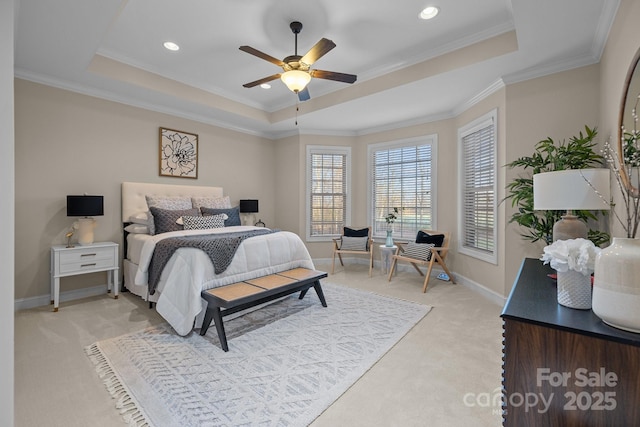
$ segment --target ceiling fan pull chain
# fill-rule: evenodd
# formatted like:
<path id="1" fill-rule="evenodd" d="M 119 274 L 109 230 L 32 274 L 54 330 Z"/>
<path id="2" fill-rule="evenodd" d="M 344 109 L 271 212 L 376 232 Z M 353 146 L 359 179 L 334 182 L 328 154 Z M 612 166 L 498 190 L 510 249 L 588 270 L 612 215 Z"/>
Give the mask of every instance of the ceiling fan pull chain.
<path id="1" fill-rule="evenodd" d="M 298 124 L 298 116 L 299 106 L 299 102 L 300 101 L 296 100 L 296 105 L 295 122 L 296 127 Z"/>

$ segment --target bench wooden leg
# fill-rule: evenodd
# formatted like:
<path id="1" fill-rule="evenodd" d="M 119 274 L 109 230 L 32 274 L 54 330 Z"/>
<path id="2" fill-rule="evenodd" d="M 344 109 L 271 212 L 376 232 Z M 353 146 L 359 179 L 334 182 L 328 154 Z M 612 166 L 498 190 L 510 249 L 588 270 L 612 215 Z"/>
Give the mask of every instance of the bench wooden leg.
<path id="1" fill-rule="evenodd" d="M 323 307 L 327 307 L 327 305 L 321 286 L 320 281 L 316 281 L 314 284 L 314 288 L 316 292 L 318 297 L 320 300 Z"/>
<path id="2" fill-rule="evenodd" d="M 208 307 L 206 310 L 204 319 L 201 328 L 200 335 L 203 336 L 205 335 L 209 327 L 213 317 L 213 309 Z"/>
<path id="3" fill-rule="evenodd" d="M 228 351 L 228 345 L 224 328 L 221 311 L 219 307 L 210 307 L 212 308 L 207 308 L 201 329 L 200 333 L 201 337 L 205 335 L 209 327 L 212 320 L 214 321 L 222 349 L 226 352 Z"/>
<path id="4" fill-rule="evenodd" d="M 228 351 L 228 345 L 223 323 L 222 318 L 221 312 L 219 307 L 214 307 L 212 311 L 213 311 L 213 318 L 216 328 L 221 345 L 222 349 L 226 352 Z"/>
<path id="5" fill-rule="evenodd" d="M 324 307 L 327 307 L 326 301 L 319 281 L 315 281 L 313 286 L 319 299 Z M 306 294 L 310 288 L 306 288 L 300 292 L 299 299 L 303 299 Z"/>

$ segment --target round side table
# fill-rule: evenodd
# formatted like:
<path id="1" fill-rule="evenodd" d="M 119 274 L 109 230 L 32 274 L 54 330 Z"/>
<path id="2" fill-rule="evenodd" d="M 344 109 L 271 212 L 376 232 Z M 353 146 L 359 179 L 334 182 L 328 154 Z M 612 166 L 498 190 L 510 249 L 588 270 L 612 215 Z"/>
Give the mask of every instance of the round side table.
<path id="1" fill-rule="evenodd" d="M 380 250 L 381 258 L 381 271 L 384 275 L 388 274 L 389 270 L 391 266 L 392 259 L 392 255 L 396 254 L 397 247 L 396 245 L 389 247 L 383 244 L 379 246 Z"/>

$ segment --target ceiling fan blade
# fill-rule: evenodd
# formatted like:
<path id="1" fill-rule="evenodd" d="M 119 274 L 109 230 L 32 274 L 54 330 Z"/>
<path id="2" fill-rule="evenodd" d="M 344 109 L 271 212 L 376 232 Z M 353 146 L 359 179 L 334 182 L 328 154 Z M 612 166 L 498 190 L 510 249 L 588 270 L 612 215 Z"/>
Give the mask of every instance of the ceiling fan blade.
<path id="1" fill-rule="evenodd" d="M 314 69 L 309 72 L 312 77 L 331 80 L 338 81 L 346 83 L 353 83 L 357 80 L 357 75 L 327 71 Z"/>
<path id="2" fill-rule="evenodd" d="M 245 88 L 249 88 L 254 87 L 261 84 L 266 83 L 270 81 L 275 80 L 281 77 L 281 74 L 278 73 L 271 76 L 266 77 L 243 85 Z"/>
<path id="3" fill-rule="evenodd" d="M 298 92 L 298 97 L 300 101 L 306 101 L 310 99 L 310 94 L 307 85 L 303 90 Z"/>
<path id="4" fill-rule="evenodd" d="M 284 62 L 281 60 L 269 55 L 249 46 L 240 46 L 239 49 L 245 52 L 253 55 L 270 62 L 278 66 L 283 66 Z"/>
<path id="5" fill-rule="evenodd" d="M 333 41 L 323 38 L 315 44 L 301 59 L 300 61 L 310 66 L 327 53 L 331 50 L 337 46 Z"/>

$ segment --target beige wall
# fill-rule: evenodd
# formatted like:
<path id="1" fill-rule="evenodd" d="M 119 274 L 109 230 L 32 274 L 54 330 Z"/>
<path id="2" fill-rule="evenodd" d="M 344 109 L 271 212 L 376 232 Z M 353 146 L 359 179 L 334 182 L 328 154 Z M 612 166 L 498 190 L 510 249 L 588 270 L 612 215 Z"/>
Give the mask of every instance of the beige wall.
<path id="1" fill-rule="evenodd" d="M 272 141 L 203 124 L 16 79 L 15 83 L 16 171 L 16 190 L 15 297 L 21 299 L 49 294 L 49 246 L 64 243 L 64 235 L 74 219 L 66 217 L 66 195 L 87 193 L 105 195 L 105 216 L 97 218 L 96 240 L 121 242 L 120 184 L 124 181 L 154 182 L 184 185 L 205 185 L 222 186 L 234 205 L 242 198 L 255 198 L 259 200 L 260 216 L 268 225 L 275 222 L 275 198 L 274 145 Z M 198 179 L 159 177 L 158 172 L 158 143 L 159 126 L 199 134 L 199 158 Z M 64 278 L 62 282 L 62 291 L 106 283 L 104 273 Z"/>
<path id="2" fill-rule="evenodd" d="M 640 47 L 640 3 L 636 0 L 622 0 L 601 59 L 601 68 L 599 89 L 600 97 L 599 114 L 601 125 L 601 134 L 604 140 L 617 141 L 618 135 L 618 123 L 626 76 L 633 58 Z M 611 220 L 612 236 L 623 237 L 627 235 L 617 221 Z M 615 203 L 622 204 L 620 193 L 614 183 L 612 190 Z"/>
<path id="3" fill-rule="evenodd" d="M 557 141 L 566 140 L 584 130 L 585 125 L 592 127 L 599 125 L 598 116 L 599 95 L 598 91 L 599 77 L 599 65 L 593 65 L 507 86 L 506 95 L 507 110 L 506 115 L 507 128 L 506 139 L 506 160 L 510 162 L 520 157 L 533 154 L 536 143 L 549 137 Z M 537 258 L 541 256 L 545 243 L 541 242 L 532 243 L 520 237 L 521 228 L 513 223 L 507 225 L 505 246 L 507 250 L 505 258 L 507 293 L 516 277 L 523 259 L 527 257 Z M 506 182 L 509 182 L 523 170 L 506 170 Z M 507 220 L 515 212 L 508 201 L 506 210 Z"/>

